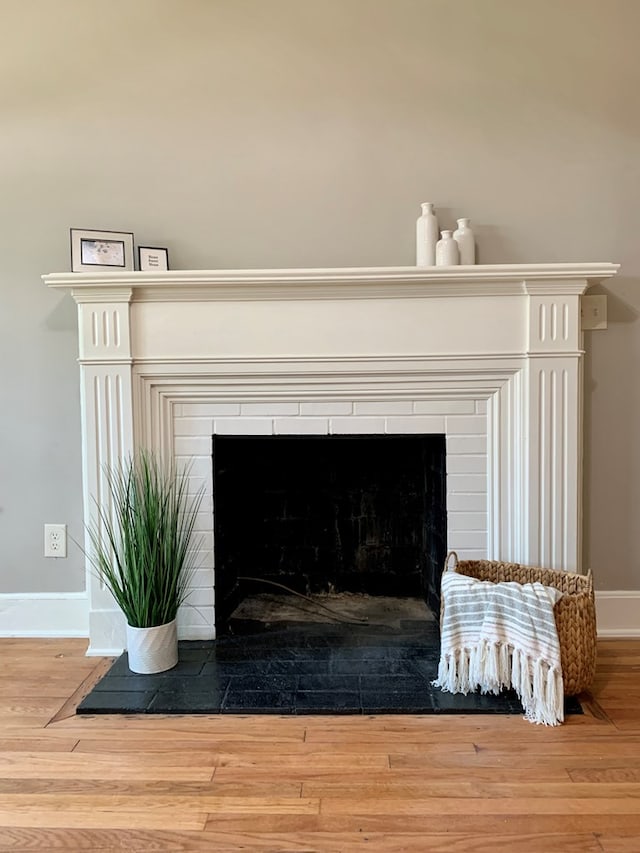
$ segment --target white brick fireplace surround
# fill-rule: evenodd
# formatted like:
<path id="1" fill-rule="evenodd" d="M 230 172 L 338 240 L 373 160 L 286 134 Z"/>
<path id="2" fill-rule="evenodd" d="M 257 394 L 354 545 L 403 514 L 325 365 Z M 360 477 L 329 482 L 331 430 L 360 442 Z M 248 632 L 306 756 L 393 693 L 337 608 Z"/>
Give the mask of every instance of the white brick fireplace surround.
<path id="1" fill-rule="evenodd" d="M 582 348 L 580 297 L 590 285 L 615 275 L 616 265 L 605 263 L 425 268 L 371 268 L 54 274 L 43 277 L 48 286 L 70 290 L 79 310 L 85 516 L 92 514 L 93 500 L 106 498 L 104 467 L 125 457 L 140 445 L 191 463 L 192 489 L 204 484 L 206 496 L 198 524 L 204 545 L 190 598 L 179 614 L 180 637 L 197 639 L 215 637 L 215 585 L 211 435 L 354 434 L 445 434 L 446 442 L 448 545 L 466 558 L 487 556 L 571 570 L 581 570 Z M 88 571 L 90 653 L 113 653 L 124 646 L 124 622 L 109 594 Z"/>

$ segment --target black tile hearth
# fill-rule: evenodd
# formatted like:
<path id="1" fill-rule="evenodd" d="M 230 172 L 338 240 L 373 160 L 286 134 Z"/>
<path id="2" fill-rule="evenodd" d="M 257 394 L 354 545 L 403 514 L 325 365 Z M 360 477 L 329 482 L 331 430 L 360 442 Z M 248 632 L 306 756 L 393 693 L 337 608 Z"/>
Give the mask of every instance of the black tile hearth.
<path id="1" fill-rule="evenodd" d="M 436 674 L 440 646 L 436 622 L 410 622 L 399 628 L 309 623 L 284 625 L 246 636 L 230 636 L 207 642 L 180 642 L 179 664 L 169 672 L 144 676 L 130 673 L 125 652 L 77 707 L 77 714 L 443 714 L 523 714 L 521 705 L 514 692 L 506 691 L 497 696 L 476 694 L 466 696 L 444 693 L 430 685 Z M 575 697 L 568 697 L 565 704 L 566 714 L 582 714 L 581 706 Z"/>

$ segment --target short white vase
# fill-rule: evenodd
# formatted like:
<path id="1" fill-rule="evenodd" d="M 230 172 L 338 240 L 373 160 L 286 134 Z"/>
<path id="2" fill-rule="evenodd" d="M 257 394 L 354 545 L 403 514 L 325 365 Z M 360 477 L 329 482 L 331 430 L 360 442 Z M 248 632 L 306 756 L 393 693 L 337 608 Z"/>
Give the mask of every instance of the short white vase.
<path id="1" fill-rule="evenodd" d="M 176 619 L 163 625 L 149 628 L 137 628 L 126 625 L 127 647 L 129 667 L 132 672 L 143 674 L 149 674 L 161 672 L 171 669 L 178 663 L 178 647 Z"/>
<path id="2" fill-rule="evenodd" d="M 450 230 L 444 230 L 441 237 L 436 246 L 436 266 L 450 266 L 459 264 L 459 252 L 458 245 L 454 239 Z"/>
<path id="3" fill-rule="evenodd" d="M 470 226 L 470 219 L 464 218 L 457 220 L 458 228 L 453 232 L 453 237 L 458 246 L 460 258 L 458 262 L 462 265 L 471 265 L 475 264 L 475 241 L 474 234 Z"/>
<path id="4" fill-rule="evenodd" d="M 417 267 L 432 266 L 435 264 L 435 249 L 439 234 L 439 228 L 437 218 L 434 212 L 434 207 L 433 203 L 422 203 L 422 215 L 417 219 L 416 228 L 416 263 Z"/>

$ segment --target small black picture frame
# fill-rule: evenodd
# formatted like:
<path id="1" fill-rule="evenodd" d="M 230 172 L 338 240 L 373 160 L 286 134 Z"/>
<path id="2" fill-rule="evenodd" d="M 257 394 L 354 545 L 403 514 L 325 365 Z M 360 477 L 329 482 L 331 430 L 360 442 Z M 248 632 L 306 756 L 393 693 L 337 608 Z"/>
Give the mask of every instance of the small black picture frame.
<path id="1" fill-rule="evenodd" d="M 169 267 L 168 248 L 154 247 L 138 246 L 138 269 L 141 271 L 167 271 Z"/>

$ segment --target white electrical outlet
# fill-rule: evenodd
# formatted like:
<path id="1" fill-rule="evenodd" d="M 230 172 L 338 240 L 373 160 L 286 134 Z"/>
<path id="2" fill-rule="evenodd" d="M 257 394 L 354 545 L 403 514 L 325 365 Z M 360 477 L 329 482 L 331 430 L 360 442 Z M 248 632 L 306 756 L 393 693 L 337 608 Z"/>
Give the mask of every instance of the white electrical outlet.
<path id="1" fill-rule="evenodd" d="M 67 529 L 65 524 L 44 524 L 44 557 L 66 558 L 67 554 Z"/>
<path id="2" fill-rule="evenodd" d="M 581 298 L 581 328 L 584 330 L 598 330 L 607 328 L 607 295 L 583 295 Z"/>

